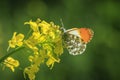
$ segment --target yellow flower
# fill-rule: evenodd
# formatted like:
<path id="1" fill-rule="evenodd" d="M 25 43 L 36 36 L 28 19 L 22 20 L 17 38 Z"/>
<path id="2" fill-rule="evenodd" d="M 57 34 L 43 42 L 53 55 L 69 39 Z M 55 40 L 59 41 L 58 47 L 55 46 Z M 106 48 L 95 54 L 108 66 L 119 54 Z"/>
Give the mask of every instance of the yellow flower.
<path id="1" fill-rule="evenodd" d="M 46 54 L 48 55 L 48 59 L 46 63 L 47 66 L 51 68 L 49 69 L 52 69 L 54 65 L 55 62 L 58 62 L 59 64 L 60 60 L 59 58 L 57 59 L 54 58 L 52 54 L 51 56 L 51 53 Z"/>
<path id="2" fill-rule="evenodd" d="M 35 75 L 39 70 L 39 69 L 38 65 L 31 65 L 31 66 L 24 69 L 24 76 L 26 79 L 26 74 L 27 74 L 30 80 L 35 80 Z"/>
<path id="3" fill-rule="evenodd" d="M 29 40 L 25 40 L 24 43 L 27 47 L 31 49 L 35 52 L 39 51 L 38 50 L 38 48 L 34 45 L 36 44 L 32 43 L 33 42 Z"/>
<path id="4" fill-rule="evenodd" d="M 29 56 L 29 61 L 37 65 L 41 65 L 39 64 L 44 62 L 44 57 L 39 56 L 39 54 L 35 54 L 34 56 Z"/>
<path id="5" fill-rule="evenodd" d="M 31 36 L 26 40 L 25 39 L 24 44 L 28 46 L 28 47 L 34 51 L 38 51 L 38 48 L 35 46 L 38 45 L 40 36 L 41 36 L 39 32 L 33 32 Z"/>
<path id="6" fill-rule="evenodd" d="M 48 43 L 44 43 L 42 46 L 44 50 L 51 51 L 52 51 L 52 47 L 50 46 L 53 44 Z"/>
<path id="7" fill-rule="evenodd" d="M 45 42 L 47 37 L 45 35 L 41 35 L 38 40 L 39 43 L 41 43 Z"/>
<path id="8" fill-rule="evenodd" d="M 4 61 L 4 65 L 9 68 L 14 72 L 16 70 L 14 68 L 19 66 L 19 61 L 12 58 L 13 57 L 9 57 L 5 60 Z"/>
<path id="9" fill-rule="evenodd" d="M 39 26 L 41 29 L 42 34 L 49 34 L 50 29 L 51 30 L 50 26 L 52 26 L 50 24 L 44 21 L 43 20 L 40 24 L 39 22 Z"/>
<path id="10" fill-rule="evenodd" d="M 14 48 L 17 46 L 19 46 L 19 47 L 23 45 L 23 43 L 24 35 L 20 33 L 21 34 L 16 35 L 17 33 L 18 32 L 14 32 L 12 39 L 8 41 L 9 43 L 9 47 Z"/>
<path id="11" fill-rule="evenodd" d="M 60 40 L 55 43 L 54 53 L 58 55 L 58 56 L 62 54 L 63 52 L 62 40 Z"/>
<path id="12" fill-rule="evenodd" d="M 39 29 L 37 23 L 32 21 L 31 19 L 29 22 L 25 22 L 24 24 L 29 24 L 31 28 L 34 32 L 39 32 Z"/>
<path id="13" fill-rule="evenodd" d="M 55 39 L 55 33 L 51 31 L 50 33 L 49 31 L 49 36 L 53 39 Z"/>

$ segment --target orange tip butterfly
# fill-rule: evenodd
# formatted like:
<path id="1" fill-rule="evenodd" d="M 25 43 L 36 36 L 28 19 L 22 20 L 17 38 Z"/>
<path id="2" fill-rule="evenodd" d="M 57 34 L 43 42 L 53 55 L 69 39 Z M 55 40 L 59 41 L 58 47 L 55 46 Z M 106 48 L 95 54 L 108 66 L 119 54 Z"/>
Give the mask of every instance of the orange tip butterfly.
<path id="1" fill-rule="evenodd" d="M 73 55 L 77 55 L 81 54 L 85 51 L 87 43 L 90 42 L 91 38 L 92 40 L 93 35 L 93 31 L 91 29 L 87 28 L 74 28 L 66 30 L 62 27 L 63 31 L 63 38 L 65 46 L 69 52 L 69 54 Z"/>

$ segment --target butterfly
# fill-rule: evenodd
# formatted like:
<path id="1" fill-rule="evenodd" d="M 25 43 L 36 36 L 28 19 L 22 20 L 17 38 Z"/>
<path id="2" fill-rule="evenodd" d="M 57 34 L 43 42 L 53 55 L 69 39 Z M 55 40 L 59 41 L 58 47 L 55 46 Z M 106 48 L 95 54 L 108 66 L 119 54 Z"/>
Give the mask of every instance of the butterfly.
<path id="1" fill-rule="evenodd" d="M 90 42 L 91 38 L 92 40 L 93 34 L 93 30 L 92 30 L 88 28 L 74 28 L 66 30 L 65 29 L 64 27 L 63 29 L 63 39 L 65 46 L 67 49 L 69 53 L 69 54 L 73 55 L 77 55 L 81 54 L 85 51 L 87 43 Z"/>

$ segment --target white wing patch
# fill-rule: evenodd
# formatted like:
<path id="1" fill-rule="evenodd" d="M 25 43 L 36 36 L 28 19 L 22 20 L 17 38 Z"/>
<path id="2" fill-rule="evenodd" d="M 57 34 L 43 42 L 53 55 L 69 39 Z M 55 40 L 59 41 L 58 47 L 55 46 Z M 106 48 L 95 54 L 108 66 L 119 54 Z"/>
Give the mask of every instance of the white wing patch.
<path id="1" fill-rule="evenodd" d="M 73 29 L 66 30 L 67 33 L 73 35 L 80 37 L 80 35 L 77 30 L 77 28 L 73 28 Z"/>

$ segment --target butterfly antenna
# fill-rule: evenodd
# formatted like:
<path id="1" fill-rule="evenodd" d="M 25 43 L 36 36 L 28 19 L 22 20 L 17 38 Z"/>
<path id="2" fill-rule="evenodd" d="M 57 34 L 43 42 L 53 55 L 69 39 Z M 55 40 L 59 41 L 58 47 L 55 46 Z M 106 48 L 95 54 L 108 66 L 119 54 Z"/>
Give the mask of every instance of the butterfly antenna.
<path id="1" fill-rule="evenodd" d="M 64 33 L 66 30 L 63 23 L 62 19 L 60 19 L 60 20 L 62 27 L 59 29 L 62 30 Z"/>

